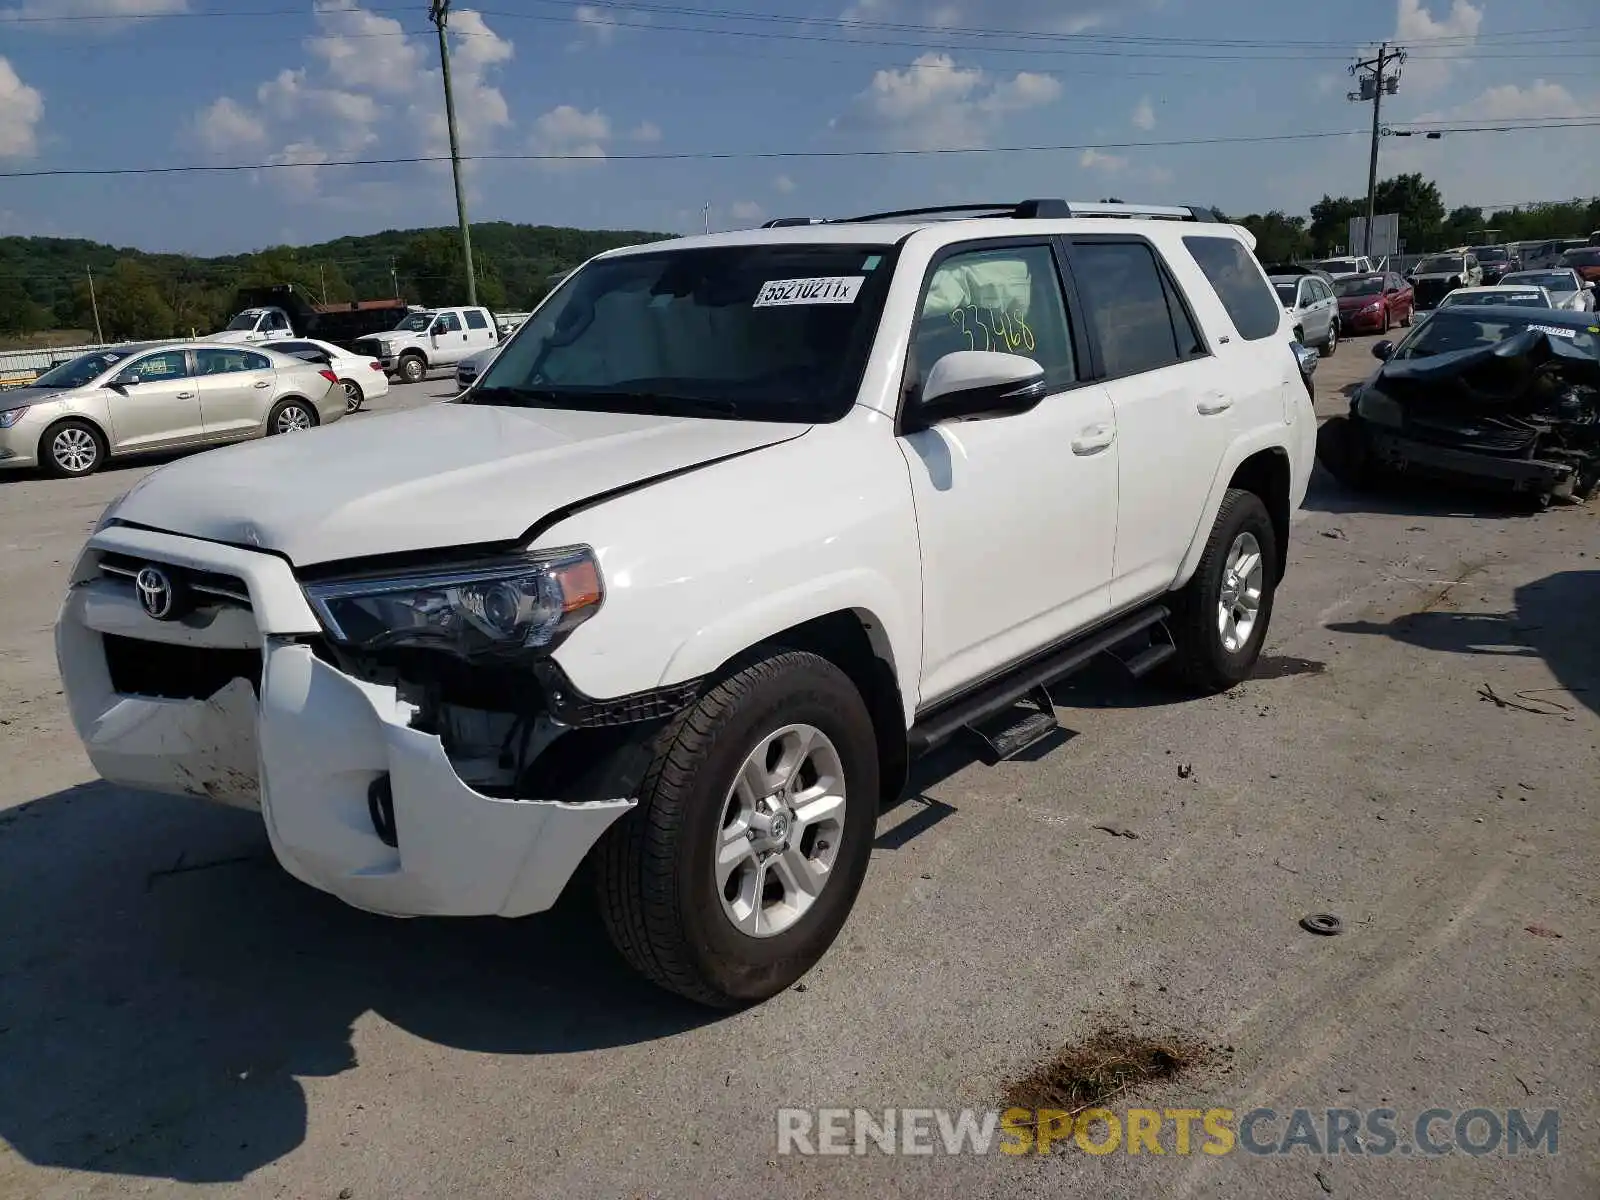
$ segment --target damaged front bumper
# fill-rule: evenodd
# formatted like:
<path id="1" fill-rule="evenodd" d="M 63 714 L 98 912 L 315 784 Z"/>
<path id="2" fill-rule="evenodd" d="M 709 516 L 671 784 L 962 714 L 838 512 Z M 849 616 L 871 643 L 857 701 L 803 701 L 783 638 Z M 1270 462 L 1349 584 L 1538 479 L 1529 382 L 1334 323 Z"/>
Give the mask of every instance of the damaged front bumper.
<path id="1" fill-rule="evenodd" d="M 1365 434 L 1374 460 L 1390 470 L 1502 486 L 1515 492 L 1542 493 L 1558 492 L 1571 485 L 1575 469 L 1569 464 L 1526 458 L 1516 458 L 1440 446 L 1396 435 L 1368 426 Z"/>
<path id="2" fill-rule="evenodd" d="M 524 915 L 549 908 L 600 835 L 632 806 L 651 722 L 641 722 L 607 741 L 606 761 L 586 775 L 580 799 L 532 799 L 486 794 L 464 782 L 440 735 L 414 726 L 417 710 L 396 688 L 356 679 L 317 653 L 320 628 L 286 562 L 274 556 L 140 529 L 112 526 L 96 534 L 77 565 L 57 628 L 57 652 L 72 717 L 94 765 L 110 781 L 138 788 L 198 796 L 261 812 L 276 857 L 292 875 L 361 909 L 394 915 Z M 147 617 L 131 583 L 138 565 L 153 563 L 188 577 L 195 590 L 215 599 L 175 622 Z"/>

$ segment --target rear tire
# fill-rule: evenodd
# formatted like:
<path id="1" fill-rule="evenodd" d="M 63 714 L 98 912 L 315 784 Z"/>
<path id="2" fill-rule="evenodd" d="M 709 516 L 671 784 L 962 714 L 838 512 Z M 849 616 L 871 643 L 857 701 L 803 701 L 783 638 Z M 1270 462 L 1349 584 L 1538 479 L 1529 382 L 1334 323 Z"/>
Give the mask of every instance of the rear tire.
<path id="1" fill-rule="evenodd" d="M 877 816 L 879 767 L 873 723 L 860 693 L 838 667 L 813 653 L 777 650 L 727 675 L 662 731 L 636 807 L 610 828 L 595 848 L 593 861 L 600 908 L 612 942 L 633 967 L 659 986 L 711 1007 L 735 1008 L 765 1000 L 791 986 L 822 957 L 845 923 L 865 875 Z M 781 748 L 794 729 L 818 733 L 816 758 Z M 815 891 L 789 904 L 797 854 Z M 768 794 L 769 781 L 785 775 L 794 757 L 793 783 Z M 828 825 L 816 816 L 837 794 L 839 812 Z M 784 813 L 781 833 L 771 814 Z"/>
<path id="2" fill-rule="evenodd" d="M 309 402 L 298 399 L 286 399 L 275 405 L 269 414 L 266 431 L 268 436 L 304 431 L 315 427 L 319 423 L 316 410 Z"/>
<path id="3" fill-rule="evenodd" d="M 82 420 L 67 419 L 50 426 L 41 437 L 38 452 L 38 463 L 49 475 L 59 478 L 88 476 L 101 469 L 107 456 L 107 445 L 104 437 L 94 425 Z"/>
<path id="4" fill-rule="evenodd" d="M 1223 692 L 1249 677 L 1256 664 L 1269 626 L 1278 575 L 1279 551 L 1270 515 L 1260 496 L 1240 489 L 1228 489 L 1192 580 L 1173 597 L 1170 631 L 1178 652 L 1172 669 L 1183 683 L 1203 693 Z"/>
<path id="5" fill-rule="evenodd" d="M 346 396 L 346 415 L 352 414 L 360 410 L 364 402 L 365 397 L 359 385 L 352 380 L 341 380 L 341 386 Z"/>
<path id="6" fill-rule="evenodd" d="M 1333 356 L 1337 348 L 1339 339 L 1339 325 L 1336 319 L 1331 323 L 1326 340 L 1319 349 L 1319 356 L 1325 358 Z"/>

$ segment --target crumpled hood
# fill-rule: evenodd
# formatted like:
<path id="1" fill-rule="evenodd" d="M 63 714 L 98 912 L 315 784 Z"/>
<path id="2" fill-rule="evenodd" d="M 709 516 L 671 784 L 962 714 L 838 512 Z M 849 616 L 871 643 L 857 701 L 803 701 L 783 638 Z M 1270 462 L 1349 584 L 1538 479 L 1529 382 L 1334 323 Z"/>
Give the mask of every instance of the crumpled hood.
<path id="1" fill-rule="evenodd" d="M 375 555 L 515 540 L 552 511 L 622 487 L 798 437 L 808 425 L 443 403 L 371 420 L 347 420 L 324 428 L 211 451 L 164 466 L 137 484 L 113 513 L 116 520 L 199 538 L 278 551 L 300 566 Z"/>

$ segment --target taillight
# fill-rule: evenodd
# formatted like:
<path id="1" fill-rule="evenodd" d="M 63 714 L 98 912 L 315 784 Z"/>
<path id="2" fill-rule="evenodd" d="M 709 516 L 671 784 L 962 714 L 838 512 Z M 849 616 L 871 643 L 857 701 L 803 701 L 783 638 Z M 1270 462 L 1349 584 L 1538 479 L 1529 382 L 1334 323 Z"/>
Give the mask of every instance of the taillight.
<path id="1" fill-rule="evenodd" d="M 338 376 L 332 371 L 324 368 L 317 373 L 331 384 L 338 384 Z"/>
<path id="2" fill-rule="evenodd" d="M 377 372 L 381 372 L 383 368 L 382 364 L 376 360 L 369 363 L 370 369 Z"/>

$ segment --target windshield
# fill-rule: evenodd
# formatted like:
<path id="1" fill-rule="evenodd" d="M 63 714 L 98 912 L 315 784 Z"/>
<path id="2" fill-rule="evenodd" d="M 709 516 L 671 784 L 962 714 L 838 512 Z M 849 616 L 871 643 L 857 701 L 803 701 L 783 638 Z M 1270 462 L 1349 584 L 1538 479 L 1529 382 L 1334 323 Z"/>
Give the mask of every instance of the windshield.
<path id="1" fill-rule="evenodd" d="M 1352 259 L 1334 259 L 1323 261 L 1317 264 L 1319 268 L 1329 273 L 1355 273 L 1358 269 L 1358 264 Z"/>
<path id="2" fill-rule="evenodd" d="M 1473 252 L 1480 262 L 1488 261 L 1495 262 L 1505 261 L 1509 256 L 1505 246 L 1488 246 L 1475 249 Z"/>
<path id="3" fill-rule="evenodd" d="M 1541 308 L 1548 307 L 1545 299 L 1539 292 L 1519 290 L 1508 291 L 1453 293 L 1442 300 L 1442 306 L 1452 307 L 1462 305 L 1515 305 Z"/>
<path id="4" fill-rule="evenodd" d="M 1296 302 L 1298 281 L 1292 282 L 1274 282 L 1274 287 L 1281 301 L 1285 307 L 1293 307 Z"/>
<path id="5" fill-rule="evenodd" d="M 41 374 L 26 386 L 37 388 L 70 389 L 84 386 L 102 374 L 114 364 L 129 356 L 130 350 L 117 350 L 92 353 L 72 359 Z"/>
<path id="6" fill-rule="evenodd" d="M 230 331 L 246 331 L 253 330 L 262 313 L 258 310 L 247 310 L 235 316 L 225 328 Z"/>
<path id="7" fill-rule="evenodd" d="M 1414 270 L 1419 274 L 1446 273 L 1461 273 L 1464 268 L 1464 261 L 1461 257 L 1449 256 L 1436 256 L 1422 260 Z"/>
<path id="8" fill-rule="evenodd" d="M 1521 333 L 1532 327 L 1552 332 L 1580 354 L 1600 359 L 1600 337 L 1583 329 L 1564 325 L 1542 324 L 1539 316 L 1531 314 L 1524 318 L 1474 315 L 1466 307 L 1439 308 L 1396 349 L 1394 359 L 1425 358 L 1447 353 L 1486 347 Z"/>
<path id="9" fill-rule="evenodd" d="M 500 352 L 465 402 L 803 422 L 837 421 L 853 406 L 892 274 L 894 253 L 890 246 L 793 244 L 789 243 L 637 254 L 592 263 L 568 279 Z"/>
<path id="10" fill-rule="evenodd" d="M 1533 286 L 1543 287 L 1552 292 L 1568 292 L 1576 290 L 1578 285 L 1571 273 L 1566 271 L 1556 272 L 1528 272 L 1518 273 L 1507 277 L 1507 281 Z"/>
<path id="11" fill-rule="evenodd" d="M 1564 253 L 1560 261 L 1561 265 L 1570 267 L 1587 266 L 1600 266 L 1600 248 L 1570 250 Z"/>
<path id="12" fill-rule="evenodd" d="M 437 315 L 431 312 L 412 313 L 403 319 L 394 327 L 394 331 L 413 332 L 426 332 L 431 326 Z"/>
<path id="13" fill-rule="evenodd" d="M 1336 294 L 1341 297 L 1376 295 L 1381 293 L 1383 289 L 1383 277 L 1365 277 L 1339 281 L 1335 286 Z"/>

